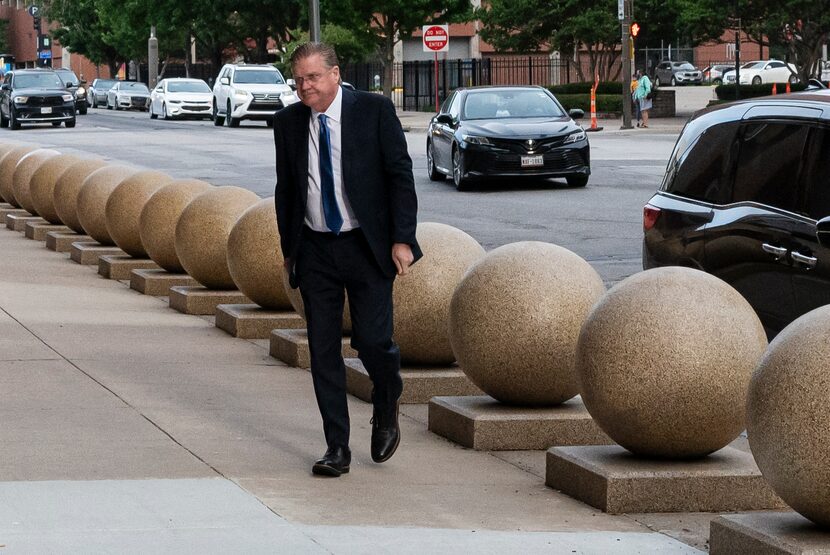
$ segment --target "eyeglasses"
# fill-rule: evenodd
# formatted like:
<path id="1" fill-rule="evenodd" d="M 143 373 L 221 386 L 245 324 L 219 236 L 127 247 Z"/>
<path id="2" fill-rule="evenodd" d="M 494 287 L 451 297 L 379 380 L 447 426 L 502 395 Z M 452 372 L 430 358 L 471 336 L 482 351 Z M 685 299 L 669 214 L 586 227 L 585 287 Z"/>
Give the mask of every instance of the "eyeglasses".
<path id="1" fill-rule="evenodd" d="M 299 85 L 305 82 L 313 85 L 318 83 L 323 77 L 332 71 L 335 68 L 333 67 L 322 73 L 314 73 L 304 76 L 295 76 L 294 78 L 297 85 Z"/>

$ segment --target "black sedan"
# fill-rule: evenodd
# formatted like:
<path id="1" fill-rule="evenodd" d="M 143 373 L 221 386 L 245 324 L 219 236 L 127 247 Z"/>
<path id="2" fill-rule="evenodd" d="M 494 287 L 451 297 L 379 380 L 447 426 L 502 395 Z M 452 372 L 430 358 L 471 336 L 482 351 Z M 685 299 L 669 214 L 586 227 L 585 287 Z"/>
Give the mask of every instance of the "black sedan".
<path id="1" fill-rule="evenodd" d="M 569 185 L 579 187 L 586 186 L 590 173 L 590 148 L 585 131 L 572 120 L 584 116 L 582 110 L 572 110 L 568 114 L 552 94 L 544 88 L 528 86 L 495 86 L 458 89 L 444 101 L 439 113 L 430 121 L 426 146 L 429 179 L 439 181 L 451 176 L 458 191 L 468 189 L 473 181 L 491 178 L 565 178 Z"/>
<path id="2" fill-rule="evenodd" d="M 22 69 L 6 73 L 0 91 L 0 127 L 9 127 L 14 130 L 19 129 L 23 123 L 50 123 L 57 128 L 63 122 L 68 127 L 74 127 L 76 123 L 75 110 L 75 98 L 55 71 L 40 69 Z"/>

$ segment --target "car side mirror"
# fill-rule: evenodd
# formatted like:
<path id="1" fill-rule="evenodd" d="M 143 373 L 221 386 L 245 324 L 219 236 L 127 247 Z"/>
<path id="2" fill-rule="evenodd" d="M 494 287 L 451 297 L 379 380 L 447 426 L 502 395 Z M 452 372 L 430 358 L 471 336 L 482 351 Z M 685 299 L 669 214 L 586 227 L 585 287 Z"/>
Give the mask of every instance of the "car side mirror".
<path id="1" fill-rule="evenodd" d="M 11 90 L 11 88 L 9 84 L 5 83 L 1 85 L 0 86 L 0 90 Z"/>
<path id="2" fill-rule="evenodd" d="M 824 247 L 830 247 L 830 217 L 825 217 L 817 222 L 816 227 L 816 233 L 817 239 L 820 245 Z"/>
<path id="3" fill-rule="evenodd" d="M 439 114 L 436 118 L 436 123 L 446 124 L 450 125 L 454 123 L 453 117 L 451 115 L 447 114 Z"/>
<path id="4" fill-rule="evenodd" d="M 225 85 L 229 85 L 230 82 L 228 77 L 223 77 L 221 78 L 220 79 L 220 84 Z"/>
<path id="5" fill-rule="evenodd" d="M 288 79 L 287 78 L 286 83 L 292 90 L 296 90 L 296 81 L 293 79 Z"/>
<path id="6" fill-rule="evenodd" d="M 65 88 L 70 89 L 74 86 L 73 85 L 72 83 L 66 83 Z"/>
<path id="7" fill-rule="evenodd" d="M 579 109 L 570 109 L 568 113 L 571 118 L 575 120 L 578 119 L 583 118 L 585 114 L 583 110 Z"/>

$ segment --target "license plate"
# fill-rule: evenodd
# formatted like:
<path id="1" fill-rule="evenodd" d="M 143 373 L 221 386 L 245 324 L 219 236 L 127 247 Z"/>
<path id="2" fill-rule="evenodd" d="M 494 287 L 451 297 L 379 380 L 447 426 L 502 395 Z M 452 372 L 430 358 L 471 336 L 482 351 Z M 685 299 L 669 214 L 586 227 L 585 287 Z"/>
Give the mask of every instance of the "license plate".
<path id="1" fill-rule="evenodd" d="M 41 113 L 44 114 L 51 114 L 52 112 L 52 108 L 50 107 L 45 107 L 41 108 Z"/>
<path id="2" fill-rule="evenodd" d="M 537 155 L 535 156 L 521 156 L 521 167 L 536 167 L 544 165 L 544 160 L 542 155 Z"/>

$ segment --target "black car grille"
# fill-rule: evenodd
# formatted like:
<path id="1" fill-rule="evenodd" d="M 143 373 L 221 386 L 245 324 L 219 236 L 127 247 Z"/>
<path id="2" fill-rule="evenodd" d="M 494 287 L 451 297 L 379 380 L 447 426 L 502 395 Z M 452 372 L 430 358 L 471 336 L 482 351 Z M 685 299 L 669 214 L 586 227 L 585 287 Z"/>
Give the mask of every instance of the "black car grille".
<path id="1" fill-rule="evenodd" d="M 250 103 L 248 110 L 253 111 L 274 111 L 279 110 L 283 108 L 283 104 L 280 100 L 270 101 L 259 101 L 255 100 Z"/>
<path id="2" fill-rule="evenodd" d="M 515 172 L 539 170 L 554 171 L 563 171 L 574 167 L 583 166 L 585 162 L 577 150 L 571 149 L 552 152 L 543 154 L 544 166 L 530 167 L 523 168 L 521 165 L 521 155 L 504 154 L 496 156 L 492 164 L 493 171 L 502 172 Z"/>
<path id="3" fill-rule="evenodd" d="M 30 96 L 26 104 L 29 106 L 35 107 L 62 106 L 64 102 L 61 96 Z"/>
<path id="4" fill-rule="evenodd" d="M 211 106 L 199 105 L 190 105 L 186 104 L 182 106 L 189 111 L 206 111 L 211 110 Z"/>
<path id="5" fill-rule="evenodd" d="M 147 105 L 148 99 L 144 97 L 131 97 L 130 101 L 131 105 L 131 106 L 138 107 L 144 107 Z"/>
<path id="6" fill-rule="evenodd" d="M 538 139 L 499 139 L 491 138 L 490 141 L 493 146 L 514 152 L 521 152 L 521 153 L 546 151 L 552 148 L 559 146 L 563 143 L 565 136 L 561 137 L 550 137 Z"/>

